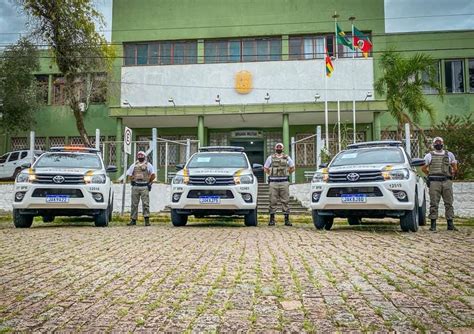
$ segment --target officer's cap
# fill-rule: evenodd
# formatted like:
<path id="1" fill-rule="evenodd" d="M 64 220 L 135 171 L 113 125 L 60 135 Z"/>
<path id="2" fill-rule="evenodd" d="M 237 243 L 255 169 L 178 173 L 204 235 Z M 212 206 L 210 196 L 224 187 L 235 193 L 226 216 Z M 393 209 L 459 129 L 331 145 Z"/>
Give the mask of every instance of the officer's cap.
<path id="1" fill-rule="evenodd" d="M 144 151 L 139 151 L 137 154 L 137 158 L 144 157 L 142 158 L 146 157 L 146 155 Z"/>
<path id="2" fill-rule="evenodd" d="M 439 141 L 439 142 L 444 143 L 443 138 L 439 137 L 435 137 L 433 140 L 433 144 L 434 144 Z"/>
<path id="3" fill-rule="evenodd" d="M 283 143 L 278 143 L 275 145 L 275 149 L 284 149 L 284 147 Z"/>

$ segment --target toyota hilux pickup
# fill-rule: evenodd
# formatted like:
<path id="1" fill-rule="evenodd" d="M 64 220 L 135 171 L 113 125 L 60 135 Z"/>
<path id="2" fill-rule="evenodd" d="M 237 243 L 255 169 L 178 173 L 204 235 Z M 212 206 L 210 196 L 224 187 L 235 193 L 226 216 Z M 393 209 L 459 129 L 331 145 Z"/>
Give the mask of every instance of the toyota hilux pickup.
<path id="1" fill-rule="evenodd" d="M 184 166 L 178 166 L 179 170 L 172 181 L 171 202 L 171 221 L 174 226 L 183 226 L 187 224 L 188 216 L 193 215 L 198 218 L 208 216 L 244 216 L 244 222 L 246 226 L 257 226 L 257 204 L 258 182 L 253 172 L 263 167 L 257 164 L 252 167 L 242 147 L 222 146 L 201 147 L 198 153 L 194 154 Z"/>
<path id="2" fill-rule="evenodd" d="M 411 159 L 399 141 L 378 141 L 353 144 L 337 154 L 329 164 L 321 164 L 319 170 L 314 174 L 311 185 L 311 203 L 313 222 L 317 229 L 331 229 L 335 217 L 347 218 L 349 225 L 355 225 L 360 224 L 362 218 L 377 218 L 392 217 L 400 220 L 400 226 L 403 231 L 417 231 L 419 225 L 426 225 L 426 205 L 425 190 L 426 186 L 422 177 L 418 175 L 415 167 L 424 165 L 424 159 Z"/>
<path id="3" fill-rule="evenodd" d="M 107 173 L 116 172 L 117 168 L 113 166 L 105 167 L 99 151 L 93 148 L 75 147 L 54 147 L 42 155 L 31 165 L 25 164 L 23 170 L 17 175 L 14 186 L 13 215 L 14 225 L 19 228 L 26 228 L 31 227 L 34 216 L 41 216 L 44 222 L 53 222 L 56 216 L 93 216 L 96 226 L 107 226 L 111 218 L 113 207 L 113 189 L 111 181 Z"/>

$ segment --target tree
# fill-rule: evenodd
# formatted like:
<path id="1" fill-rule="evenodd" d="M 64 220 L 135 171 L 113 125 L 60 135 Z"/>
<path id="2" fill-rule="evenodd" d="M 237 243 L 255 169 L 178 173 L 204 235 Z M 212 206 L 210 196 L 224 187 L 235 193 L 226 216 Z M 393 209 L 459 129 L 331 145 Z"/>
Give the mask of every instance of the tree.
<path id="1" fill-rule="evenodd" d="M 33 72 L 38 70 L 39 66 L 38 52 L 34 45 L 26 39 L 22 38 L 16 44 L 6 48 L 0 59 L 0 110 L 2 117 L 0 123 L 3 131 L 14 133 L 18 131 L 25 131 L 31 129 L 35 121 L 35 113 L 38 109 L 41 103 L 41 92 Z"/>
<path id="2" fill-rule="evenodd" d="M 84 123 L 83 113 L 81 109 L 84 95 L 80 93 L 89 73 L 98 72 L 106 72 L 110 67 L 113 55 L 103 36 L 96 32 L 96 23 L 100 26 L 104 25 L 103 17 L 94 7 L 91 0 L 63 0 L 59 1 L 43 0 L 17 0 L 31 18 L 30 23 L 33 29 L 32 33 L 40 39 L 46 42 L 51 49 L 58 67 L 64 77 L 66 102 L 71 109 L 76 121 L 76 126 L 84 144 L 90 146 L 87 132 Z"/>
<path id="3" fill-rule="evenodd" d="M 459 168 L 457 178 L 462 179 L 470 179 L 474 178 L 474 136 L 472 135 L 474 132 L 474 123 L 472 117 L 472 113 L 463 117 L 456 115 L 451 115 L 446 117 L 445 120 L 436 125 L 431 132 L 431 136 L 434 137 L 439 136 L 443 138 L 446 149 L 454 153 L 458 162 Z"/>
<path id="4" fill-rule="evenodd" d="M 382 54 L 380 61 L 382 72 L 382 76 L 375 82 L 375 89 L 379 95 L 386 95 L 387 105 L 390 113 L 397 122 L 397 135 L 400 140 L 402 137 L 402 130 L 405 123 L 409 123 L 411 127 L 416 128 L 424 136 L 423 130 L 419 125 L 422 114 L 426 112 L 429 115 L 431 122 L 434 122 L 435 114 L 433 107 L 429 104 L 423 91 L 424 87 L 429 86 L 437 91 L 438 95 L 442 97 L 442 90 L 436 78 L 436 61 L 432 59 L 429 55 L 421 54 L 415 54 L 409 58 L 405 58 L 392 50 L 390 50 Z"/>

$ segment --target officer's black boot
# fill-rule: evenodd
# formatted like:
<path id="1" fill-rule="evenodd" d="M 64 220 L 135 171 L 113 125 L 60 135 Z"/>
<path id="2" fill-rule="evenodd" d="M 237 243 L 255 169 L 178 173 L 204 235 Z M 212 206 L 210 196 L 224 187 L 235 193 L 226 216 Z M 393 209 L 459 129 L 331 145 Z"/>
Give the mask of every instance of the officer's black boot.
<path id="1" fill-rule="evenodd" d="M 268 225 L 270 226 L 274 226 L 275 224 L 275 214 L 270 214 L 270 220 Z"/>
<path id="2" fill-rule="evenodd" d="M 284 215 L 285 221 L 284 225 L 287 226 L 292 226 L 292 224 L 289 220 L 289 214 L 286 214 Z"/>
<path id="3" fill-rule="evenodd" d="M 150 224 L 149 217 L 144 217 L 145 222 L 145 226 L 150 226 Z"/>
<path id="4" fill-rule="evenodd" d="M 447 230 L 450 230 L 457 231 L 457 228 L 455 227 L 452 219 L 448 219 L 447 222 Z"/>
<path id="5" fill-rule="evenodd" d="M 431 224 L 430 231 L 436 231 L 436 219 L 431 219 Z"/>
<path id="6" fill-rule="evenodd" d="M 136 225 L 136 220 L 132 219 L 131 220 L 127 225 L 128 226 L 132 226 Z"/>

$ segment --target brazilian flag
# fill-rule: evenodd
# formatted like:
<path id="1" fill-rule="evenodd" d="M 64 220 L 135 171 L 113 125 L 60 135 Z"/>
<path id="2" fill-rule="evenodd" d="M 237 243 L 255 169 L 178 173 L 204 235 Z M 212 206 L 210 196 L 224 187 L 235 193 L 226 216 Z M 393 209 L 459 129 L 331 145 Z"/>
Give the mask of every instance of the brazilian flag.
<path id="1" fill-rule="evenodd" d="M 336 26 L 336 35 L 338 44 L 344 45 L 352 50 L 353 50 L 353 46 L 351 42 L 346 36 L 344 32 L 344 30 L 343 32 L 337 23 Z"/>

